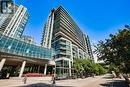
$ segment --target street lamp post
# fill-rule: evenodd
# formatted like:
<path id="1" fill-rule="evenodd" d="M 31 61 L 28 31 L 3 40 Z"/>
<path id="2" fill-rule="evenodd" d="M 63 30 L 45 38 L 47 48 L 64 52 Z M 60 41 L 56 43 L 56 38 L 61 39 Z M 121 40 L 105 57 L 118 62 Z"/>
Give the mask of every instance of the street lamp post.
<path id="1" fill-rule="evenodd" d="M 52 79 L 52 84 L 53 84 L 57 83 L 55 82 L 56 74 L 56 67 L 55 56 L 54 56 L 52 60 L 49 61 L 49 65 L 52 65 L 53 66 L 53 70 Z"/>

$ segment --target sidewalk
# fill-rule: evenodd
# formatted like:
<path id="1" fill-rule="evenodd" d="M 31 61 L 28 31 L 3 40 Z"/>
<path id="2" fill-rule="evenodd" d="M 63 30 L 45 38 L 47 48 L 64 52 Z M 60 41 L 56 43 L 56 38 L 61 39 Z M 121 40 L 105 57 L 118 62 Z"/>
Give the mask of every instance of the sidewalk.
<path id="1" fill-rule="evenodd" d="M 23 86 L 31 84 L 36 84 L 41 82 L 42 83 L 50 83 L 51 79 L 51 77 L 28 77 L 27 80 L 27 84 L 23 84 L 25 83 L 23 81 L 24 77 L 20 78 L 17 77 L 13 77 L 15 78 L 5 79 L 0 80 L 0 87 L 14 87 Z"/>
<path id="2" fill-rule="evenodd" d="M 78 78 L 80 79 L 73 79 L 60 81 L 59 82 L 58 80 L 56 85 L 59 86 L 64 86 L 68 87 L 66 86 L 78 87 L 82 87 L 87 84 L 93 83 L 95 81 L 99 80 L 104 76 L 95 76 L 97 77 L 92 78 L 94 77 L 89 77 L 84 79 Z"/>
<path id="3" fill-rule="evenodd" d="M 23 81 L 24 78 L 14 78 L 8 79 L 0 80 L 0 87 L 33 87 L 31 86 L 36 87 L 34 86 L 38 87 L 40 86 L 41 87 L 50 87 L 52 83 L 51 78 L 52 77 L 46 77 L 48 78 L 44 77 L 28 77 L 27 80 L 27 84 L 24 84 Z M 87 83 L 91 82 L 89 81 L 93 82 L 95 80 L 97 80 L 101 78 L 102 77 L 98 76 L 94 78 L 93 77 L 89 77 L 84 79 L 79 79 L 81 78 L 75 79 L 61 80 L 56 81 L 56 85 L 61 87 L 61 86 L 65 87 L 66 85 L 66 87 L 75 86 L 76 87 L 76 85 L 82 86 L 82 85 L 86 84 L 86 81 L 88 81 Z"/>
<path id="4" fill-rule="evenodd" d="M 83 79 L 77 78 L 79 79 L 72 79 L 64 80 L 60 80 L 56 81 L 55 87 L 127 87 L 125 83 L 124 84 L 124 79 L 119 79 L 117 78 L 113 79 L 108 73 L 107 75 L 101 76 L 96 76 L 95 78 L 91 77 L 90 77 Z M 46 78 L 44 77 L 28 77 L 27 84 L 23 84 L 22 79 L 24 78 L 14 78 L 7 80 L 8 79 L 4 80 L 0 80 L 0 87 L 53 87 L 52 84 L 51 77 Z"/>

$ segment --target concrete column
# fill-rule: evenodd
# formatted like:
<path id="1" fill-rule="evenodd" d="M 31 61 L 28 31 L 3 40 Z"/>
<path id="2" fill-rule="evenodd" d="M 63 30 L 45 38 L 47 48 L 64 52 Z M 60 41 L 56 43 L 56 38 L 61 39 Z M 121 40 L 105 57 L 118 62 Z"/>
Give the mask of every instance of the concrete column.
<path id="1" fill-rule="evenodd" d="M 71 44 L 71 54 L 72 66 L 73 64 L 73 52 L 72 47 L 73 49 L 72 42 Z"/>
<path id="2" fill-rule="evenodd" d="M 40 70 L 40 64 L 38 67 L 38 74 Z"/>
<path id="3" fill-rule="evenodd" d="M 49 33 L 50 31 L 49 43 L 48 41 L 49 45 L 48 47 L 50 50 L 51 46 L 52 34 L 53 30 L 54 18 L 54 11 L 51 17 L 51 21 L 50 19 L 51 24 L 50 27 L 51 25 L 50 29 Z"/>
<path id="4" fill-rule="evenodd" d="M 30 68 L 30 72 L 32 72 L 32 65 Z"/>
<path id="5" fill-rule="evenodd" d="M 47 64 L 45 64 L 44 73 L 45 76 L 47 72 Z"/>
<path id="6" fill-rule="evenodd" d="M 0 63 L 0 71 L 1 71 L 5 63 L 6 59 L 4 58 L 3 58 Z"/>
<path id="7" fill-rule="evenodd" d="M 26 61 L 23 61 L 21 68 L 19 75 L 19 77 L 22 77 L 22 73 L 23 74 L 26 63 Z"/>
<path id="8" fill-rule="evenodd" d="M 33 67 L 29 66 L 29 72 L 31 72 L 32 68 Z"/>
<path id="9" fill-rule="evenodd" d="M 79 57 L 79 48 L 78 50 L 78 59 Z"/>
<path id="10" fill-rule="evenodd" d="M 71 77 L 71 61 L 69 59 L 69 74 Z"/>

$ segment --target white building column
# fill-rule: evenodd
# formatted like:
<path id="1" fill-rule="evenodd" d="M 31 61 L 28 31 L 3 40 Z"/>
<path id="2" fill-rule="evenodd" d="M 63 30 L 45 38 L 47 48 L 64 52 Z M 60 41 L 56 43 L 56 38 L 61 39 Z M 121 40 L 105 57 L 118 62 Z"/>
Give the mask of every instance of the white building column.
<path id="1" fill-rule="evenodd" d="M 0 63 L 0 71 L 1 71 L 5 63 L 6 59 L 4 58 L 3 58 Z"/>
<path id="2" fill-rule="evenodd" d="M 78 49 L 78 59 L 79 57 L 79 47 Z"/>
<path id="3" fill-rule="evenodd" d="M 69 76 L 71 76 L 71 61 L 69 59 Z"/>
<path id="4" fill-rule="evenodd" d="M 40 64 L 38 67 L 38 74 L 40 70 Z"/>
<path id="5" fill-rule="evenodd" d="M 45 76 L 47 72 L 47 64 L 45 64 L 44 73 Z"/>
<path id="6" fill-rule="evenodd" d="M 26 61 L 23 61 L 21 68 L 19 75 L 19 77 L 22 77 L 22 73 L 23 74 L 26 63 Z"/>
<path id="7" fill-rule="evenodd" d="M 71 55 L 72 65 L 73 67 L 73 48 L 72 50 L 73 47 L 71 42 L 71 48 L 70 46 L 71 51 Z"/>

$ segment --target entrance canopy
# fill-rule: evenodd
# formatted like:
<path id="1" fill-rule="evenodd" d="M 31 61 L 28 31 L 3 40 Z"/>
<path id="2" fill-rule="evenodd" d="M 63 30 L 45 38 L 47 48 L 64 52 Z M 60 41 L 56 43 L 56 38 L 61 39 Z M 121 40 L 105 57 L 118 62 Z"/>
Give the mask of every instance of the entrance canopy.
<path id="1" fill-rule="evenodd" d="M 40 46 L 33 44 L 28 43 L 24 41 L 18 40 L 20 39 L 15 39 L 4 35 L 0 34 L 0 53 L 13 55 L 18 56 L 25 58 L 36 59 L 43 59 L 43 60 L 45 59 L 50 60 L 52 58 L 53 54 L 52 52 L 54 51 L 51 49 L 44 48 Z"/>
<path id="2" fill-rule="evenodd" d="M 53 66 L 57 65 L 56 64 L 54 60 L 50 60 L 48 63 L 49 65 Z"/>

